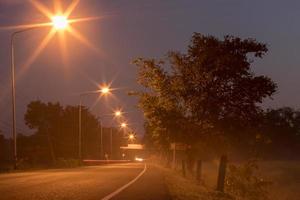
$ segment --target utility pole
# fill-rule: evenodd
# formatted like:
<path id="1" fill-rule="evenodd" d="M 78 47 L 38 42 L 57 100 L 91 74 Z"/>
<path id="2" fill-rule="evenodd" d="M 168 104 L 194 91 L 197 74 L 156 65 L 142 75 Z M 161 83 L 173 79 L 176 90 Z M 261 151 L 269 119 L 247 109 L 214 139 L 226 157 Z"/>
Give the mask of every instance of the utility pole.
<path id="1" fill-rule="evenodd" d="M 81 118 L 82 110 L 82 95 L 80 95 L 79 113 L 79 133 L 78 138 L 79 136 L 78 143 L 78 156 L 80 162 L 82 159 L 82 149 L 81 151 L 82 147 L 82 122 Z"/>
<path id="2" fill-rule="evenodd" d="M 110 127 L 110 150 L 111 160 L 113 156 L 113 129 L 114 128 Z"/>
<path id="3" fill-rule="evenodd" d="M 102 121 L 100 118 L 100 127 L 101 125 L 100 130 L 100 157 L 102 160 L 103 156 L 103 128 Z"/>

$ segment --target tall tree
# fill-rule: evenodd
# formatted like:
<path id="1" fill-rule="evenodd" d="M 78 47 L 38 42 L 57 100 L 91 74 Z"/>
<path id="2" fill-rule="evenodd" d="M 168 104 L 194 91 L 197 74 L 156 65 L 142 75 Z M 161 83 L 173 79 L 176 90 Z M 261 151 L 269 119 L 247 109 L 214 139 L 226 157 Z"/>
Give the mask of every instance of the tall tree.
<path id="1" fill-rule="evenodd" d="M 25 121 L 29 128 L 36 130 L 35 137 L 32 138 L 40 139 L 44 146 L 48 151 L 53 161 L 57 158 L 77 158 L 78 154 L 78 106 L 68 106 L 64 107 L 57 103 L 45 103 L 38 101 L 33 101 L 28 105 L 26 114 L 25 115 Z M 86 108 L 82 106 L 82 149 L 84 158 L 99 158 L 100 142 L 99 138 L 100 130 L 100 125 L 97 118 Z"/>
<path id="2" fill-rule="evenodd" d="M 270 97 L 276 90 L 276 84 L 269 78 L 265 76 L 256 76 L 251 69 L 251 65 L 255 58 L 262 58 L 267 51 L 266 45 L 258 42 L 253 39 L 241 39 L 237 37 L 227 36 L 222 40 L 212 36 L 205 36 L 199 33 L 195 33 L 188 48 L 187 53 L 174 52 L 169 52 L 167 56 L 164 60 L 157 61 L 153 59 L 147 59 L 139 58 L 133 62 L 139 67 L 138 82 L 147 89 L 137 93 L 139 97 L 140 106 L 144 111 L 148 124 L 151 128 L 151 138 L 157 141 L 182 141 L 192 145 L 198 142 L 203 136 L 216 134 L 225 136 L 225 138 L 241 136 L 241 133 L 234 135 L 241 127 L 253 125 L 257 121 L 258 117 L 262 112 L 260 105 L 264 98 Z"/>
<path id="3" fill-rule="evenodd" d="M 27 107 L 27 111 L 25 115 L 25 121 L 29 128 L 33 129 L 37 129 L 37 134 L 45 136 L 45 140 L 47 141 L 48 145 L 49 152 L 53 161 L 54 162 L 56 158 L 56 155 L 54 143 L 57 134 L 59 134 L 59 127 L 62 117 L 63 113 L 63 109 L 61 105 L 58 103 L 52 104 L 54 103 L 43 103 L 39 101 L 32 101 Z"/>

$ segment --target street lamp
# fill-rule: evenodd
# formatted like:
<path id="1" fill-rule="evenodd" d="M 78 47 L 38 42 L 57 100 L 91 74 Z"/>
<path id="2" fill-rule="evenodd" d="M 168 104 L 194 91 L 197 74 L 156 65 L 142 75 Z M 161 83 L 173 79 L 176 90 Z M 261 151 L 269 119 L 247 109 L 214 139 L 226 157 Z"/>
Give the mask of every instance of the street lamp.
<path id="1" fill-rule="evenodd" d="M 126 129 L 128 125 L 126 125 L 128 124 L 124 122 L 120 124 L 121 129 L 123 129 L 123 137 L 127 136 L 126 135 Z"/>
<path id="2" fill-rule="evenodd" d="M 102 87 L 100 91 L 102 94 L 107 94 L 112 90 L 110 88 L 105 86 L 106 87 Z"/>
<path id="3" fill-rule="evenodd" d="M 112 157 L 113 151 L 113 130 L 111 126 L 110 135 L 110 153 Z M 114 116 L 118 118 L 120 118 L 122 116 L 122 112 L 120 110 L 116 110 L 114 113 Z"/>
<path id="4" fill-rule="evenodd" d="M 132 134 L 130 134 L 129 137 L 130 140 L 132 140 L 136 137 Z"/>
<path id="5" fill-rule="evenodd" d="M 66 16 L 63 16 L 60 15 L 52 17 L 52 23 L 53 27 L 57 30 L 62 30 L 68 27 L 69 23 L 69 22 Z"/>
<path id="6" fill-rule="evenodd" d="M 106 87 L 102 87 L 100 90 L 85 92 L 80 94 L 79 96 L 80 100 L 79 107 L 79 130 L 78 151 L 78 157 L 80 161 L 82 158 L 82 122 L 81 118 L 82 110 L 82 97 L 85 96 L 93 94 L 100 94 L 98 93 L 105 95 L 109 94 L 111 90 L 109 87 L 105 86 Z M 102 157 L 103 147 L 103 128 L 101 118 L 100 120 L 101 130 L 100 134 L 101 142 L 101 155 Z"/>
<path id="7" fill-rule="evenodd" d="M 115 117 L 119 117 L 123 114 L 122 113 L 121 111 L 115 111 L 115 114 L 114 112 Z"/>
<path id="8" fill-rule="evenodd" d="M 15 53 L 14 47 L 15 39 L 18 34 L 26 32 L 35 29 L 45 27 L 43 26 L 33 26 L 35 27 L 31 27 L 20 30 L 12 33 L 11 36 L 11 78 L 12 106 L 12 121 L 13 129 L 12 127 L 13 143 L 13 147 L 14 165 L 14 169 L 17 169 L 17 143 L 16 122 L 16 93 L 15 72 L 15 56 L 14 51 Z M 63 30 L 67 27 L 68 23 L 68 19 L 66 17 L 60 16 L 54 16 L 51 24 L 55 30 Z"/>
<path id="9" fill-rule="evenodd" d="M 125 123 L 121 123 L 121 128 L 126 128 L 127 126 L 127 124 Z"/>

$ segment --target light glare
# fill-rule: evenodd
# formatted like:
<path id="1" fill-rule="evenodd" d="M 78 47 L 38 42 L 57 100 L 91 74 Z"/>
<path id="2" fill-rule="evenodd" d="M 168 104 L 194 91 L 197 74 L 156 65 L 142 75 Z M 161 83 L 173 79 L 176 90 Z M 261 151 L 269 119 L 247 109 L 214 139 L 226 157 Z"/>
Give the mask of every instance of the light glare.
<path id="1" fill-rule="evenodd" d="M 123 128 L 127 127 L 127 124 L 126 123 L 122 123 L 121 126 Z"/>
<path id="2" fill-rule="evenodd" d="M 121 111 L 117 111 L 114 113 L 116 114 L 114 115 L 118 117 L 121 116 L 122 112 L 121 114 Z"/>
<path id="3" fill-rule="evenodd" d="M 65 29 L 67 27 L 69 23 L 67 17 L 63 16 L 55 16 L 52 18 L 52 22 L 55 29 L 60 30 Z"/>
<path id="4" fill-rule="evenodd" d="M 110 92 L 110 88 L 106 87 L 103 87 L 101 90 L 102 95 L 103 94 L 106 94 Z"/>
<path id="5" fill-rule="evenodd" d="M 145 160 L 142 158 L 137 157 L 136 156 L 135 161 L 142 162 Z"/>
<path id="6" fill-rule="evenodd" d="M 132 133 L 130 136 L 129 134 L 129 139 L 133 140 L 134 139 L 134 135 Z"/>

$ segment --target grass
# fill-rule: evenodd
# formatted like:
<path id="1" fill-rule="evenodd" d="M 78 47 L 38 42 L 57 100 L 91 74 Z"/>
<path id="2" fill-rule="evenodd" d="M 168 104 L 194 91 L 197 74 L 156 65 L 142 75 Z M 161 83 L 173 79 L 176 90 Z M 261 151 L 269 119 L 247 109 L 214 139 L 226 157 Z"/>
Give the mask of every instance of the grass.
<path id="1" fill-rule="evenodd" d="M 299 200 L 300 198 L 300 161 L 267 161 L 265 162 L 261 162 L 259 165 L 261 170 L 261 174 L 268 179 L 270 179 L 272 182 L 269 193 L 270 195 L 270 199 L 275 200 Z"/>
<path id="2" fill-rule="evenodd" d="M 228 200 L 233 199 L 228 196 L 229 195 L 219 193 L 206 186 L 202 183 L 197 182 L 197 181 L 192 179 L 191 176 L 189 178 L 185 178 L 181 175 L 179 171 L 175 171 L 167 168 L 164 168 L 160 166 L 155 166 L 159 168 L 163 171 L 165 177 L 165 181 L 171 196 L 173 200 Z"/>
<path id="3" fill-rule="evenodd" d="M 300 161 L 261 161 L 258 163 L 259 167 L 258 172 L 260 177 L 264 178 L 264 180 L 271 181 L 272 183 L 268 188 L 269 198 L 272 200 L 300 200 Z M 212 189 L 216 187 L 217 176 L 218 168 L 218 164 L 217 160 L 212 162 L 203 162 L 203 178 L 205 182 L 206 186 Z"/>
<path id="4" fill-rule="evenodd" d="M 203 183 L 200 184 L 190 176 L 184 178 L 180 172 L 181 171 L 176 171 L 166 168 L 158 166 L 163 172 L 165 176 L 165 180 L 170 193 L 174 200 L 226 200 L 233 199 L 228 196 L 223 196 L 215 192 L 214 191 L 217 179 L 218 162 L 204 162 L 202 170 Z M 274 200 L 300 200 L 300 161 L 264 161 L 259 163 L 259 176 L 264 178 L 265 180 L 269 180 L 273 183 L 268 187 L 269 199 Z"/>

